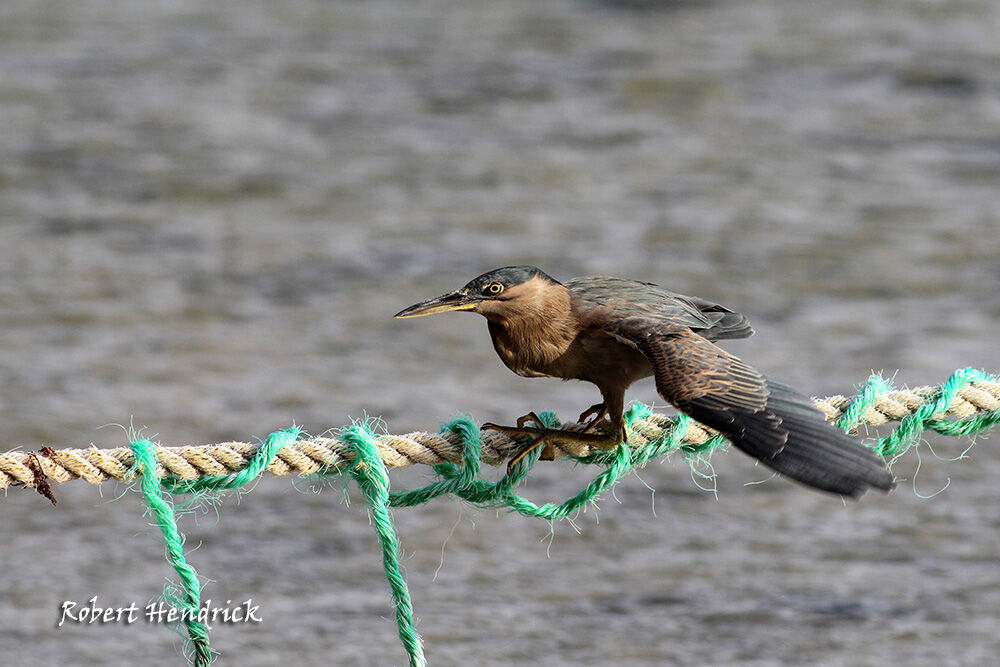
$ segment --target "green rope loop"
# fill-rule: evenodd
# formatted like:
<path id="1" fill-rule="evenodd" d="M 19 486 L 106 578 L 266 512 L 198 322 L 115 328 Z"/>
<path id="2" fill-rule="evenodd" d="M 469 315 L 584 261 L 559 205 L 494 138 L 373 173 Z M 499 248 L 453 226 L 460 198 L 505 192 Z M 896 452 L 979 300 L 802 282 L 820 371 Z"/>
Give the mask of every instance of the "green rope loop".
<path id="1" fill-rule="evenodd" d="M 463 465 L 459 466 L 449 462 L 437 465 L 432 468 L 442 479 L 421 488 L 406 492 L 391 492 L 388 497 L 392 507 L 405 507 L 425 503 L 434 498 L 449 493 L 456 493 L 470 486 L 479 475 L 481 446 L 480 428 L 468 415 L 461 415 L 443 424 L 441 432 L 450 431 L 460 436 L 463 442 Z"/>

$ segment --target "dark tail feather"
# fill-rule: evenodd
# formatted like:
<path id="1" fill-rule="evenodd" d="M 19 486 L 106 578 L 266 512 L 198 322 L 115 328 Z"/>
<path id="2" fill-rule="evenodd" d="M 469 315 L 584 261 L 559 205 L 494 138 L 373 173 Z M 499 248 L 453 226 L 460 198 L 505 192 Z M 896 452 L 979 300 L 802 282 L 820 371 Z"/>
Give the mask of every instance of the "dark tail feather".
<path id="1" fill-rule="evenodd" d="M 765 378 L 769 394 L 765 410 L 751 415 L 743 415 L 743 428 L 730 438 L 735 446 L 774 470 L 803 484 L 821 490 L 857 498 L 873 487 L 886 493 L 896 486 L 894 480 L 882 459 L 829 422 L 807 397 L 779 382 Z M 777 431 L 787 432 L 787 440 L 779 450 L 774 446 L 775 418 L 781 419 Z"/>

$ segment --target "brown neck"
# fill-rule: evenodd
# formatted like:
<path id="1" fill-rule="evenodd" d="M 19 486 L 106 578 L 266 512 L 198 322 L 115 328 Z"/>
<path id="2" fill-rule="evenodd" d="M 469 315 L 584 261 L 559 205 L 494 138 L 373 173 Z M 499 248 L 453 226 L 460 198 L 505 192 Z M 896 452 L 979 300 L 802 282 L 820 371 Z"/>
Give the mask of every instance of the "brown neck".
<path id="1" fill-rule="evenodd" d="M 490 322 L 490 330 L 498 352 L 508 366 L 517 370 L 540 370 L 565 353 L 579 332 L 579 326 L 571 308 L 569 291 L 562 285 L 539 278 L 535 278 L 523 284 L 512 288 L 505 294 L 506 299 L 478 309 Z"/>

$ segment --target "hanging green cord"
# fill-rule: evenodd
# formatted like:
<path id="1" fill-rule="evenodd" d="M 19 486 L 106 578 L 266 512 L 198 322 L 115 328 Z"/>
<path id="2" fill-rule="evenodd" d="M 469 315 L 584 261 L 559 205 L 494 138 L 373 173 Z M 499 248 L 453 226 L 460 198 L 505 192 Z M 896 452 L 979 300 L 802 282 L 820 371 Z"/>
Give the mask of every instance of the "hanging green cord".
<path id="1" fill-rule="evenodd" d="M 364 494 L 370 506 L 377 535 L 382 547 L 384 572 L 389 582 L 396 608 L 396 617 L 400 638 L 408 654 L 410 667 L 424 667 L 426 663 L 420 638 L 415 629 L 413 618 L 413 607 L 399 561 L 399 545 L 389 506 L 389 480 L 386 468 L 379 454 L 370 430 L 362 425 L 347 427 L 341 434 L 341 438 L 352 446 L 358 456 L 356 460 L 348 469 Z"/>
<path id="2" fill-rule="evenodd" d="M 183 594 L 183 599 L 178 601 L 183 607 L 182 616 L 194 649 L 193 664 L 197 667 L 206 667 L 212 663 L 214 656 L 210 647 L 207 627 L 197 620 L 200 603 L 200 581 L 194 568 L 186 562 L 183 551 L 184 538 L 178 529 L 172 503 L 165 498 L 156 471 L 155 444 L 144 439 L 130 443 L 136 459 L 135 467 L 140 476 L 142 493 L 163 535 L 169 560 L 181 579 Z"/>
<path id="3" fill-rule="evenodd" d="M 194 480 L 158 479 L 156 472 L 155 444 L 148 440 L 138 440 L 130 444 L 136 458 L 136 470 L 140 473 L 142 493 L 162 532 L 170 561 L 180 578 L 182 597 L 176 601 L 183 607 L 181 615 L 194 649 L 192 663 L 198 667 L 207 667 L 215 658 L 210 646 L 207 626 L 199 621 L 201 585 L 196 571 L 186 560 L 183 551 L 184 537 L 178 530 L 174 505 L 163 496 L 164 489 L 172 493 L 192 493 L 207 490 L 220 490 L 242 487 L 260 475 L 278 452 L 299 437 L 302 430 L 294 426 L 271 434 L 246 467 L 234 475 L 212 476 Z"/>

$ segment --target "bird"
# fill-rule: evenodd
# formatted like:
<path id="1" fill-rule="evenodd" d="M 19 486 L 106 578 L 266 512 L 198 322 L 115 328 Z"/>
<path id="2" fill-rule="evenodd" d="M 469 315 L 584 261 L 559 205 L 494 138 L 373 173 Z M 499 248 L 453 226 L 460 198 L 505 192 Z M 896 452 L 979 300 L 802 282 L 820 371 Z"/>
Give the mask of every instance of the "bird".
<path id="1" fill-rule="evenodd" d="M 544 443 L 543 458 L 552 458 L 552 444 L 569 441 L 587 443 L 602 449 L 616 449 L 628 436 L 623 416 L 626 390 L 636 381 L 653 375 L 658 394 L 683 413 L 724 435 L 734 446 L 780 474 L 813 489 L 856 499 L 872 488 L 888 493 L 896 484 L 883 459 L 832 424 L 807 396 L 759 371 L 715 344 L 721 340 L 746 338 L 755 333 L 744 315 L 706 299 L 674 293 L 648 282 L 605 276 L 578 277 L 561 283 L 534 266 L 507 266 L 483 273 L 459 289 L 413 305 L 397 313 L 395 318 L 411 318 L 452 311 L 470 311 L 485 316 L 495 351 L 508 369 L 523 377 L 551 377 L 589 382 L 597 386 L 603 400 L 580 414 L 583 431 L 547 428 L 534 412 L 517 419 L 517 427 L 485 423 L 482 428 L 530 438 L 527 445 L 509 464 Z"/>

